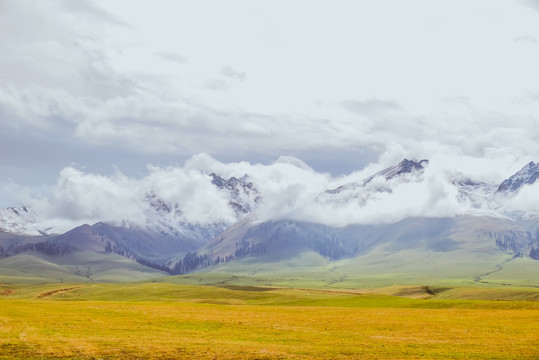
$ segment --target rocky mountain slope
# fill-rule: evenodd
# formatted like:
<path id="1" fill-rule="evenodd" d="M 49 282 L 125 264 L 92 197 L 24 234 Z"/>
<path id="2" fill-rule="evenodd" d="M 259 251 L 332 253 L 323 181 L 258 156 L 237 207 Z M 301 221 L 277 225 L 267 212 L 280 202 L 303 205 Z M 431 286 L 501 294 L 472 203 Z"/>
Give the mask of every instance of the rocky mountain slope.
<path id="1" fill-rule="evenodd" d="M 499 186 L 497 190 L 499 192 L 515 192 L 522 188 L 525 184 L 533 184 L 539 177 L 539 164 L 535 164 L 534 162 L 530 162 L 519 171 L 507 179 L 502 182 Z"/>
<path id="2" fill-rule="evenodd" d="M 452 182 L 458 202 L 483 209 L 485 203 L 492 203 L 492 214 L 469 213 L 454 217 L 410 216 L 395 222 L 372 224 L 352 224 L 344 226 L 333 226 L 320 223 L 282 218 L 273 219 L 261 218 L 257 211 L 263 202 L 262 193 L 247 175 L 225 179 L 213 173 L 207 178 L 228 200 L 228 205 L 235 215 L 236 222 L 200 224 L 185 221 L 182 204 L 165 200 L 154 192 L 148 192 L 139 203 L 145 218 L 143 225 L 124 222 L 115 225 L 107 223 L 83 224 L 65 233 L 55 234 L 27 207 L 5 209 L 0 212 L 0 265 L 7 258 L 16 259 L 25 254 L 44 259 L 48 262 L 78 267 L 70 259 L 98 258 L 106 262 L 114 256 L 119 256 L 139 264 L 142 268 L 155 269 L 164 273 L 177 274 L 217 267 L 249 258 L 262 262 L 273 262 L 287 259 L 292 263 L 307 251 L 332 262 L 367 257 L 374 262 L 394 258 L 403 263 L 418 256 L 438 258 L 443 257 L 449 266 L 457 266 L 462 254 L 471 254 L 493 266 L 499 257 L 539 259 L 539 220 L 533 216 L 509 217 L 495 201 L 502 194 L 514 195 L 523 187 L 533 184 L 539 175 L 539 166 L 532 162 L 500 184 L 479 182 L 465 177 L 454 178 Z M 318 204 L 336 206 L 352 203 L 362 206 L 370 201 L 373 194 L 390 193 L 403 184 L 422 182 L 429 165 L 429 160 L 405 160 L 398 164 L 376 173 L 359 182 L 347 183 L 321 193 L 315 200 Z"/>
<path id="3" fill-rule="evenodd" d="M 32 210 L 25 206 L 21 207 L 11 207 L 4 209 L 0 209 L 0 229 L 9 232 L 22 235 L 41 235 L 51 228 L 40 223 L 39 217 Z"/>
<path id="4" fill-rule="evenodd" d="M 400 177 L 409 179 L 411 174 L 416 175 L 421 174 L 427 165 L 429 161 L 425 159 L 419 161 L 404 159 L 403 161 L 396 165 L 385 169 L 372 175 L 358 183 L 353 183 L 342 185 L 335 189 L 326 190 L 326 193 L 331 194 L 338 194 L 347 191 L 356 191 L 360 188 L 364 187 L 373 181 L 374 179 L 381 178 L 387 181 Z"/>

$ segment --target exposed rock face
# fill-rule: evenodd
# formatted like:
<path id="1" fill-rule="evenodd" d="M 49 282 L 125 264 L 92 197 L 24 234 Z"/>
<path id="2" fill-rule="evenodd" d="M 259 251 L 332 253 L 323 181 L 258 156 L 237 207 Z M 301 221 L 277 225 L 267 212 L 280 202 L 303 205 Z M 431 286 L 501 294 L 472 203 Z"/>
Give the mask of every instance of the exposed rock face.
<path id="1" fill-rule="evenodd" d="M 253 183 L 249 181 L 249 177 L 247 174 L 241 177 L 242 178 L 231 177 L 227 180 L 211 172 L 212 183 L 219 188 L 229 192 L 231 199 L 228 204 L 235 210 L 236 215 L 240 217 L 253 211 L 256 207 L 260 198 L 258 190 L 254 187 Z"/>
<path id="2" fill-rule="evenodd" d="M 526 184 L 533 184 L 539 177 L 539 164 L 535 164 L 534 162 L 530 162 L 519 171 L 513 175 L 509 178 L 503 181 L 499 186 L 497 190 L 499 192 L 504 192 L 508 191 L 512 192 L 516 192 Z"/>
<path id="3" fill-rule="evenodd" d="M 486 253 L 494 254 L 501 251 L 516 257 L 539 259 L 539 215 L 531 210 L 518 214 L 510 208 L 505 209 L 502 201 L 509 198 L 523 187 L 534 184 L 539 176 L 539 164 L 531 162 L 499 185 L 494 181 L 481 182 L 457 173 L 447 180 L 458 190 L 453 194 L 466 211 L 463 216 L 442 218 L 409 216 L 393 223 L 381 224 L 351 224 L 341 227 L 328 225 L 318 222 L 298 221 L 286 218 L 258 220 L 260 193 L 248 176 L 224 178 L 214 173 L 205 178 L 207 189 L 226 201 L 218 203 L 231 215 L 221 222 L 197 224 L 185 216 L 191 210 L 176 198 L 165 198 L 153 191 L 146 192 L 134 205 L 140 210 L 141 220 L 136 223 L 127 221 L 78 226 L 68 231 L 56 231 L 39 218 L 30 207 L 0 209 L 0 259 L 23 253 L 30 253 L 55 258 L 74 256 L 80 253 L 91 253 L 96 256 L 119 255 L 135 261 L 145 266 L 174 274 L 184 273 L 248 257 L 263 258 L 267 261 L 282 261 L 308 251 L 331 261 L 373 254 L 424 254 L 428 256 L 454 255 L 456 259 L 464 253 L 476 254 L 479 258 Z M 428 181 L 426 170 L 428 160 L 405 160 L 357 182 L 352 182 L 321 193 L 315 199 L 330 211 L 351 203 L 361 208 L 378 195 L 388 196 L 402 185 Z"/>
<path id="4" fill-rule="evenodd" d="M 421 173 L 425 169 L 429 162 L 429 161 L 425 159 L 417 161 L 418 160 L 411 160 L 405 159 L 396 165 L 385 169 L 369 177 L 358 183 L 352 183 L 343 185 L 335 189 L 327 190 L 326 193 L 329 194 L 337 194 L 344 191 L 358 188 L 363 187 L 370 183 L 374 179 L 379 177 L 383 177 L 387 181 L 395 178 L 401 176 L 405 176 L 406 174 Z"/>
<path id="5" fill-rule="evenodd" d="M 378 176 L 383 176 L 387 181 L 395 177 L 403 174 L 407 174 L 415 172 L 420 172 L 424 170 L 427 165 L 428 165 L 429 161 L 425 159 L 418 161 L 405 159 L 396 165 L 385 169 L 381 171 L 366 179 L 366 183 L 370 182 L 373 179 Z"/>
<path id="6" fill-rule="evenodd" d="M 11 207 L 3 209 L 0 209 L 0 229 L 14 234 L 25 235 L 40 235 L 51 229 L 45 229 L 40 226 L 38 216 L 29 207 L 24 206 L 22 207 Z"/>

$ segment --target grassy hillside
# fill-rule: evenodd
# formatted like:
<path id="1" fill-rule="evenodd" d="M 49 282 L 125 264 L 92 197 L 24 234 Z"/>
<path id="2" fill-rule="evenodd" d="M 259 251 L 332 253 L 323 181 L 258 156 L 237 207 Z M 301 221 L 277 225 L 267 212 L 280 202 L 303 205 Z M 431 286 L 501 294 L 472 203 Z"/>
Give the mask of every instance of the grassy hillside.
<path id="1" fill-rule="evenodd" d="M 107 282 L 146 281 L 158 278 L 160 282 L 189 284 L 226 285 L 247 285 L 331 289 L 376 288 L 391 286 L 395 284 L 454 286 L 474 286 L 539 287 L 539 279 L 536 275 L 539 261 L 527 258 L 516 258 L 499 252 L 480 254 L 463 252 L 459 254 L 439 252 L 427 252 L 419 253 L 409 250 L 404 250 L 390 253 L 380 250 L 368 254 L 336 261 L 331 261 L 312 251 L 303 252 L 291 258 L 285 259 L 277 259 L 271 256 L 249 257 L 205 269 L 203 273 L 190 273 L 171 278 L 164 273 L 139 264 L 132 260 L 113 254 L 104 254 L 92 252 L 78 252 L 66 255 L 50 257 L 37 252 L 30 251 L 6 258 L 0 259 L 0 283 L 10 283 Z"/>
<path id="2" fill-rule="evenodd" d="M 164 283 L 156 282 L 130 283 L 72 283 L 31 285 L 19 284 L 0 284 L 0 293 L 7 299 L 33 300 L 38 299 L 60 301 L 113 301 L 146 302 L 150 301 L 167 302 L 191 302 L 229 304 L 285 306 L 292 305 L 310 306 L 379 307 L 446 308 L 496 308 L 505 309 L 511 301 L 510 308 L 539 309 L 539 289 L 516 288 L 452 287 L 426 286 L 395 286 L 372 289 L 335 289 L 285 288 L 264 286 L 246 285 L 230 282 L 217 286 Z"/>
<path id="3" fill-rule="evenodd" d="M 395 284 L 434 284 L 446 286 L 468 286 L 473 285 L 538 287 L 539 279 L 536 275 L 539 261 L 528 258 L 525 252 L 517 256 L 511 244 L 530 240 L 532 223 L 528 224 L 497 218 L 464 216 L 453 218 L 409 218 L 394 224 L 375 225 L 355 225 L 336 229 L 324 225 L 290 221 L 281 221 L 256 224 L 245 218 L 214 239 L 197 255 L 191 252 L 176 270 L 183 272 L 204 272 L 202 284 L 207 278 L 212 285 L 211 274 L 217 279 L 233 274 L 240 279 L 246 277 L 259 280 L 262 285 L 319 288 L 352 288 L 383 287 Z M 154 279 L 166 274 L 139 264 L 131 259 L 106 252 L 105 232 L 120 243 L 124 240 L 128 230 L 97 224 L 93 226 L 82 226 L 56 238 L 74 246 L 64 251 L 50 251 L 29 247 L 14 256 L 0 258 L 0 282 L 119 282 Z M 130 248 L 136 244 L 141 252 L 156 246 L 156 242 L 143 234 L 133 239 L 134 243 L 122 243 L 122 254 L 132 254 Z M 8 238 L 0 233 L 0 239 L 6 243 L 36 241 L 32 238 L 19 237 Z M 508 248 L 503 251 L 499 244 L 500 240 Z M 165 251 L 164 257 L 172 255 L 171 251 Z"/>
<path id="4" fill-rule="evenodd" d="M 348 291 L 301 289 L 285 289 L 253 286 L 227 285 L 223 287 L 184 285 L 165 283 L 82 284 L 0 285 L 0 359 L 163 359 L 362 359 L 534 359 L 539 355 L 539 346 L 536 341 L 539 330 L 539 291 L 532 289 L 511 291 L 482 288 L 456 288 L 395 286 L 390 288 Z M 453 300 L 459 297 L 512 298 L 519 301 Z"/>
<path id="5" fill-rule="evenodd" d="M 272 280 L 264 284 L 283 286 L 294 286 L 336 288 L 381 287 L 396 284 L 435 284 L 453 286 L 467 286 L 478 284 L 497 286 L 514 286 L 539 287 L 539 278 L 535 275 L 539 266 L 539 261 L 528 258 L 517 258 L 499 251 L 494 251 L 482 253 L 463 251 L 446 252 L 403 250 L 391 252 L 379 249 L 367 254 L 335 261 L 331 261 L 314 252 L 304 252 L 291 259 L 275 259 L 269 256 L 249 257 L 207 269 L 208 273 L 221 274 L 234 274 L 239 277 L 249 276 Z M 187 276 L 196 276 L 194 273 Z"/>
<path id="6" fill-rule="evenodd" d="M 124 257 L 113 254 L 103 254 L 92 252 L 78 252 L 66 255 L 50 257 L 36 251 L 29 251 L 13 256 L 0 259 L 0 283 L 29 282 L 39 283 L 48 282 L 52 283 L 65 282 L 107 282 L 146 280 L 162 276 L 166 273 L 144 266 Z"/>

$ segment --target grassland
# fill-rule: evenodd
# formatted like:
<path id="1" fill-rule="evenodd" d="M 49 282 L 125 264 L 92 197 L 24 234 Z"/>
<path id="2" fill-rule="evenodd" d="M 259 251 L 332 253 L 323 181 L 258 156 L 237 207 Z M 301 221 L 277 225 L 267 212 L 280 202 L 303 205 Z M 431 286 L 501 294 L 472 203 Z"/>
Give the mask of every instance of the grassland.
<path id="1" fill-rule="evenodd" d="M 498 287 L 512 286 L 535 287 L 539 286 L 537 274 L 538 268 L 537 259 L 515 257 L 497 251 L 490 253 L 486 252 L 476 253 L 464 250 L 455 252 L 443 252 L 403 250 L 392 253 L 382 251 L 369 253 L 357 257 L 331 261 L 313 252 L 305 252 L 288 260 L 276 259 L 269 257 L 251 257 L 220 265 L 207 271 L 214 274 L 234 274 L 239 277 L 259 278 L 261 283 L 281 286 L 339 288 L 344 289 L 370 287 L 384 287 L 396 284 L 409 284 L 434 283 L 445 286 L 467 286 L 480 284 Z"/>
<path id="2" fill-rule="evenodd" d="M 379 289 L 355 290 L 280 288 L 240 284 L 244 279 L 235 284 L 228 282 L 221 287 L 166 283 L 82 284 L 0 285 L 0 359 L 189 359 L 539 359 L 539 289 L 460 288 L 409 286 L 396 286 Z M 195 279 L 177 278 L 178 282 Z"/>

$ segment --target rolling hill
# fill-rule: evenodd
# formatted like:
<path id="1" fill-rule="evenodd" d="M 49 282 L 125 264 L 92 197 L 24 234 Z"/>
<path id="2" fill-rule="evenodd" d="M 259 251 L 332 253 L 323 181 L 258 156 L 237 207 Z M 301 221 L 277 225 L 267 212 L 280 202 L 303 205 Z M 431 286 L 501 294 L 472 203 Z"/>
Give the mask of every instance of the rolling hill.
<path id="1" fill-rule="evenodd" d="M 499 185 L 479 182 L 464 178 L 454 179 L 452 183 L 458 200 L 469 205 L 487 199 L 493 204 L 488 212 L 470 212 L 455 216 L 407 216 L 399 220 L 377 223 L 354 223 L 340 226 L 335 224 L 281 217 L 266 218 L 257 211 L 264 203 L 263 196 L 248 176 L 225 179 L 213 173 L 207 179 L 229 199 L 228 205 L 237 218 L 235 223 L 196 224 L 182 220 L 182 204 L 166 202 L 154 193 L 147 193 L 141 204 L 147 217 L 144 226 L 123 221 L 121 225 L 99 222 L 92 225 L 84 224 L 60 234 L 48 233 L 37 215 L 27 208 L 10 208 L 1 212 L 4 231 L 0 232 L 0 281 L 23 278 L 62 281 L 122 281 L 193 272 L 252 274 L 270 274 L 301 278 L 318 277 L 330 284 L 349 285 L 367 281 L 389 284 L 396 282 L 416 283 L 429 279 L 467 283 L 490 283 L 538 286 L 539 246 L 539 219 L 532 213 L 507 212 L 500 204 L 500 196 L 509 198 L 536 181 L 537 165 L 531 163 Z M 336 207 L 357 204 L 361 207 L 379 194 L 390 196 L 399 186 L 423 182 L 430 161 L 405 160 L 356 183 L 347 183 L 319 194 L 313 201 L 326 207 L 328 213 Z"/>

